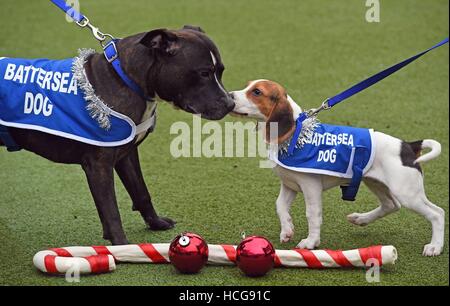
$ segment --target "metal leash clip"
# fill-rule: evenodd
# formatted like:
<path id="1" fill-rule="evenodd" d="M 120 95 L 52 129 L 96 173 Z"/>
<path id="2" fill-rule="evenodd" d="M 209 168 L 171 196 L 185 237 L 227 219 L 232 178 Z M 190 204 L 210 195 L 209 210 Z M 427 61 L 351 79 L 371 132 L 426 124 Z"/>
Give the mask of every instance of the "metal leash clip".
<path id="1" fill-rule="evenodd" d="M 80 26 L 82 28 L 86 27 L 90 22 L 88 18 L 85 16 L 83 16 L 83 19 L 79 21 L 76 21 L 74 20 L 78 26 Z"/>
<path id="2" fill-rule="evenodd" d="M 83 16 L 85 17 L 80 21 L 75 23 L 80 27 L 83 28 L 89 27 L 95 39 L 99 41 L 102 46 L 103 47 L 104 47 L 111 41 L 115 40 L 114 36 L 110 35 L 112 34 L 107 34 L 100 31 L 99 28 L 90 23 L 90 21 L 87 17 Z M 108 39 L 108 43 L 104 42 Z"/>
<path id="3" fill-rule="evenodd" d="M 316 116 L 320 111 L 331 109 L 331 108 L 328 103 L 329 99 L 328 97 L 325 101 L 323 101 L 320 107 L 315 109 L 311 109 L 308 111 L 307 112 L 307 116 L 310 117 Z"/>

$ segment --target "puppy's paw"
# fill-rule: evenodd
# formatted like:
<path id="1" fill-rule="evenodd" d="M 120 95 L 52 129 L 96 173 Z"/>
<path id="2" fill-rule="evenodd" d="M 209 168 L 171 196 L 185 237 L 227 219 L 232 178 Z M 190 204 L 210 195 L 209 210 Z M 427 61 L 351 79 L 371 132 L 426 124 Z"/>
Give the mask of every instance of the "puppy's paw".
<path id="1" fill-rule="evenodd" d="M 280 234 L 280 242 L 282 243 L 286 243 L 290 241 L 294 234 L 293 228 L 289 230 L 282 230 Z"/>
<path id="2" fill-rule="evenodd" d="M 299 244 L 298 243 L 297 248 L 302 249 L 309 249 L 311 250 L 317 248 L 320 244 L 320 239 L 307 238 L 302 240 L 301 240 Z"/>
<path id="3" fill-rule="evenodd" d="M 156 230 L 154 231 L 161 230 L 166 230 L 174 228 L 174 227 L 176 223 L 175 221 L 165 217 L 157 217 L 159 218 L 152 219 L 148 221 L 147 222 L 148 226 L 150 230 Z"/>
<path id="4" fill-rule="evenodd" d="M 368 225 L 369 222 L 366 219 L 364 215 L 365 214 L 354 213 L 347 216 L 347 220 L 351 223 L 355 225 L 361 226 L 365 226 Z"/>
<path id="5" fill-rule="evenodd" d="M 441 245 L 431 244 L 431 243 L 424 246 L 423 255 L 424 256 L 431 257 L 438 256 L 442 253 L 443 249 L 443 246 Z"/>

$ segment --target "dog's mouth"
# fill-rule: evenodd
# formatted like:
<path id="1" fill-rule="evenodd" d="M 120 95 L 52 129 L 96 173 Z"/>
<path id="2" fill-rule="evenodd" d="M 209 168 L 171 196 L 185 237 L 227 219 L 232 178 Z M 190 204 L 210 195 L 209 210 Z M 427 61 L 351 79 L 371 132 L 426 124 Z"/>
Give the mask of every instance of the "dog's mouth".
<path id="1" fill-rule="evenodd" d="M 184 110 L 191 114 L 200 116 L 205 119 L 210 120 L 219 120 L 225 117 L 228 112 L 224 113 L 225 112 L 217 112 L 219 111 L 213 112 L 202 112 L 198 110 L 194 107 L 190 105 L 186 105 L 183 109 Z"/>
<path id="2" fill-rule="evenodd" d="M 198 111 L 193 107 L 189 105 L 186 105 L 184 109 L 186 111 L 193 114 L 200 114 L 200 112 Z"/>

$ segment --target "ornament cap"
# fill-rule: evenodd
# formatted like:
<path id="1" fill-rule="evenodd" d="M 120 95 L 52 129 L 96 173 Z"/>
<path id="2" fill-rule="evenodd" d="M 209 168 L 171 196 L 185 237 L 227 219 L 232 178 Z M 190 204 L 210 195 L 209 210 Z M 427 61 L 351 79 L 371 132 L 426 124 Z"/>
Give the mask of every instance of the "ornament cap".
<path id="1" fill-rule="evenodd" d="M 179 244 L 184 247 L 188 246 L 190 242 L 190 240 L 188 236 L 182 235 L 184 236 L 181 236 L 179 240 Z"/>

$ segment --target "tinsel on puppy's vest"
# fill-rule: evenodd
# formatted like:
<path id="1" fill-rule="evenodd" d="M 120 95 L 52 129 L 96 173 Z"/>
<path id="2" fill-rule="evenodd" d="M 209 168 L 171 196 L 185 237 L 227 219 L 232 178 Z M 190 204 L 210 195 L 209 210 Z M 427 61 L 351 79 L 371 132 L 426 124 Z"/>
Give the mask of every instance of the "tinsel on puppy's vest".
<path id="1" fill-rule="evenodd" d="M 308 117 L 304 120 L 297 120 L 297 129 L 300 129 L 297 140 L 296 132 L 290 139 L 269 151 L 269 158 L 281 167 L 298 172 L 328 175 L 343 178 L 351 179 L 349 186 L 343 186 L 343 199 L 351 201 L 355 199 L 361 181 L 363 176 L 372 166 L 375 154 L 375 144 L 373 140 L 373 135 L 374 131 L 370 129 L 324 124 L 321 123 L 314 117 Z"/>

